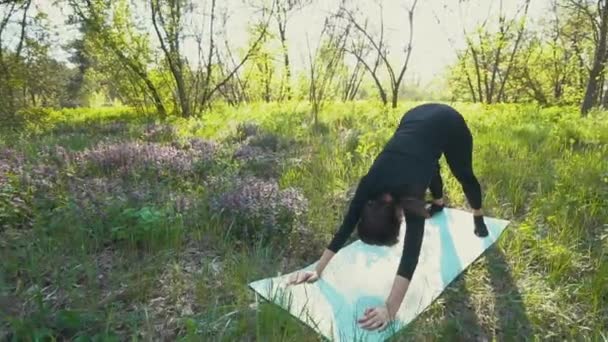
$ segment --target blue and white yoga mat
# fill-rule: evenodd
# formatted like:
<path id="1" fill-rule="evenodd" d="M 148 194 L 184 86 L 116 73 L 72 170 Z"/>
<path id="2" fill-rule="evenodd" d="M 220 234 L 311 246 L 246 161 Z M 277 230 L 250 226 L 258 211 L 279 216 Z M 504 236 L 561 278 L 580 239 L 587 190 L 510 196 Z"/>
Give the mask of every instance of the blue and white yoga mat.
<path id="1" fill-rule="evenodd" d="M 390 247 L 383 247 L 367 245 L 358 240 L 342 248 L 329 263 L 320 279 L 316 283 L 286 286 L 291 273 L 277 277 L 258 280 L 249 284 L 250 288 L 267 300 L 279 306 L 326 338 L 333 341 L 384 341 L 406 326 L 427 308 L 444 290 L 453 280 L 497 240 L 510 221 L 486 217 L 489 234 L 486 238 L 478 238 L 473 232 L 474 227 L 472 213 L 463 211 L 445 208 L 443 212 L 426 221 L 424 236 L 419 262 L 408 291 L 392 325 L 381 331 L 368 331 L 358 327 L 357 319 L 362 317 L 366 308 L 383 304 L 391 290 L 402 252 L 405 225 L 401 227 L 401 236 L 397 245 Z M 301 270 L 314 270 L 315 262 Z"/>

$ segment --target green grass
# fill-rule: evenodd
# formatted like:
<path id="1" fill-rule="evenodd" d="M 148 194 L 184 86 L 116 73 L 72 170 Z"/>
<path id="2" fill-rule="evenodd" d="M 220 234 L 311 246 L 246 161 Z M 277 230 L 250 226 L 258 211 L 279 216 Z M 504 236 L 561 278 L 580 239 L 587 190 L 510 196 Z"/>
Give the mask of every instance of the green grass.
<path id="1" fill-rule="evenodd" d="M 241 340 L 302 341 L 317 340 L 311 331 L 271 304 L 252 305 L 255 298 L 246 283 L 305 265 L 317 258 L 340 222 L 352 190 L 389 137 L 403 112 L 416 103 L 402 103 L 397 110 L 388 110 L 375 103 L 330 103 L 320 117 L 321 125 L 312 128 L 309 107 L 304 103 L 254 104 L 237 108 L 218 105 L 201 118 L 171 119 L 162 124 L 151 117 L 140 117 L 127 108 L 86 109 L 36 112 L 0 136 L 0 150 L 9 149 L 24 156 L 24 175 L 42 173 L 49 184 L 33 184 L 17 174 L 8 175 L 10 181 L 0 182 L 0 336 L 0 340 L 70 339 L 75 340 Z M 486 105 L 459 103 L 453 105 L 464 114 L 474 135 L 474 169 L 483 186 L 486 214 L 513 222 L 498 244 L 460 276 L 433 305 L 397 336 L 396 340 L 607 340 L 608 318 L 608 114 L 600 111 L 581 119 L 576 108 L 555 107 L 543 109 L 529 105 Z M 221 183 L 249 173 L 257 174 L 271 167 L 281 188 L 294 187 L 301 190 L 309 205 L 303 221 L 309 235 L 288 235 L 288 248 L 276 241 L 247 240 L 236 234 L 233 221 L 210 208 L 212 198 L 230 184 Z M 82 166 L 77 160 L 77 154 L 100 145 L 139 141 L 169 146 L 193 137 L 212 139 L 222 146 L 212 162 L 189 171 L 137 166 L 127 172 Z M 237 145 L 234 136 L 240 124 L 252 121 L 282 142 L 278 163 L 255 165 L 230 158 Z M 443 169 L 447 197 L 451 206 L 467 208 L 465 197 L 447 167 Z M 104 192 L 95 190 L 96 180 L 122 189 L 103 198 Z M 62 146 L 73 159 L 64 161 L 49 147 Z M 146 131 L 153 121 L 166 129 L 153 134 Z M 17 196 L 24 206 L 15 206 Z M 51 167 L 47 172 L 39 164 Z"/>

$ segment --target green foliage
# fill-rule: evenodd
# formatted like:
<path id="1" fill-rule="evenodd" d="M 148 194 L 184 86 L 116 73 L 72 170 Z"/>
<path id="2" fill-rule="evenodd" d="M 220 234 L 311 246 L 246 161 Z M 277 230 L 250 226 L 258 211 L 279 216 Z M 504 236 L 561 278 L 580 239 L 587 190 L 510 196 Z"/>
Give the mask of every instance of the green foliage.
<path id="1" fill-rule="evenodd" d="M 0 100 L 0 119 L 10 121 L 14 119 L 15 112 L 21 109 L 40 106 L 51 107 L 59 107 L 64 105 L 68 95 L 65 89 L 72 72 L 64 63 L 57 61 L 51 53 L 52 41 L 50 34 L 50 26 L 47 16 L 43 13 L 34 11 L 30 1 L 20 1 L 15 3 L 14 11 L 9 11 L 11 4 L 0 4 L 0 11 L 3 15 L 0 33 Z M 26 10 L 24 35 L 22 37 L 20 28 L 22 19 Z"/>
<path id="2" fill-rule="evenodd" d="M 182 118 L 158 123 L 127 108 L 51 110 L 28 112 L 20 130 L 0 135 L 0 151 L 9 148 L 25 159 L 4 158 L 11 171 L 0 186 L 0 217 L 5 223 L 0 230 L 0 316 L 1 339 L 19 339 L 121 340 L 136 338 L 182 340 L 311 339 L 311 331 L 266 303 L 252 308 L 252 293 L 244 286 L 249 281 L 289 271 L 315 261 L 340 222 L 356 184 L 394 130 L 403 112 L 419 103 L 400 103 L 396 111 L 372 102 L 328 103 L 319 116 L 323 134 L 309 123 L 310 105 L 294 102 L 280 104 L 262 103 L 233 107 L 217 103 L 201 118 Z M 493 105 L 453 103 L 468 121 L 474 136 L 474 168 L 484 191 L 484 208 L 489 215 L 513 221 L 495 250 L 479 260 L 398 338 L 464 340 L 482 336 L 488 339 L 600 339 L 608 318 L 606 310 L 608 180 L 608 119 L 600 110 L 580 119 L 577 106 L 543 108 L 533 105 Z M 122 154 L 117 165 L 132 165 L 126 177 L 117 177 L 118 171 L 84 166 L 78 157 L 95 150 L 99 158 L 111 156 L 100 145 L 119 150 L 138 144 L 150 147 L 148 160 L 138 153 Z M 451 206 L 466 208 L 466 200 L 458 183 L 444 166 L 445 193 Z M 220 148 L 198 168 L 189 162 L 201 156 L 208 146 L 193 138 L 215 139 Z M 282 237 L 279 245 L 263 243 L 264 234 Z M 230 198 L 246 199 L 244 208 L 232 206 Z M 152 173 L 141 160 L 160 162 Z M 231 210 L 220 211 L 213 205 L 222 201 Z M 262 172 L 273 170 L 261 180 Z"/>
<path id="3" fill-rule="evenodd" d="M 0 175 L 0 232 L 6 229 L 15 228 L 27 228 L 31 224 L 30 220 L 31 216 L 31 210 L 28 204 L 30 200 L 30 194 L 24 189 L 20 187 L 16 175 Z"/>
<path id="4" fill-rule="evenodd" d="M 272 42 L 276 40 L 276 36 L 270 32 L 266 32 L 261 40 L 251 52 L 251 56 L 248 63 L 245 66 L 243 70 L 244 79 L 247 80 L 245 88 L 242 90 L 247 99 L 254 102 L 263 101 L 268 102 L 277 100 L 281 83 L 281 76 L 277 66 L 276 57 L 280 50 L 272 46 Z M 248 45 L 251 46 L 258 40 L 262 32 L 266 30 L 262 22 L 252 27 L 249 31 L 250 38 Z"/>
<path id="5" fill-rule="evenodd" d="M 516 102 L 521 103 L 534 102 L 542 106 L 561 105 L 579 105 L 585 93 L 597 38 L 593 34 L 599 15 L 595 10 L 595 5 L 590 5 L 584 1 L 578 2 L 576 6 L 566 1 L 556 1 L 547 16 L 540 19 L 539 24 L 533 28 L 522 26 L 531 18 L 507 19 L 501 12 L 497 18 L 489 20 L 497 20 L 499 29 L 494 29 L 486 22 L 467 35 L 467 47 L 458 51 L 458 60 L 448 69 L 449 86 L 453 99 L 489 103 L 504 102 Z M 604 94 L 598 94 L 598 98 L 604 98 Z"/>
<path id="6" fill-rule="evenodd" d="M 119 242 L 124 241 L 137 246 L 147 242 L 162 241 L 161 245 L 165 245 L 170 241 L 176 241 L 176 237 L 179 237 L 179 224 L 172 223 L 171 216 L 164 210 L 160 210 L 153 207 L 145 206 L 139 209 L 131 208 L 124 208 L 118 215 L 114 217 L 111 230 L 111 239 Z"/>

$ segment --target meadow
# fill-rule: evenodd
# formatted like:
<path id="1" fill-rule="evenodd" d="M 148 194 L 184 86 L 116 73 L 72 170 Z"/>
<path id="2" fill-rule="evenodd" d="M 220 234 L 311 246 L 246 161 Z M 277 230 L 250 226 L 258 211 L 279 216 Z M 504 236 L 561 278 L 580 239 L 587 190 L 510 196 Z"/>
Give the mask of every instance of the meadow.
<path id="1" fill-rule="evenodd" d="M 317 341 L 318 336 L 279 309 L 264 303 L 256 305 L 248 282 L 296 269 L 316 260 L 338 226 L 355 186 L 393 131 L 402 114 L 417 103 L 405 102 L 393 110 L 371 101 L 328 104 L 319 117 L 319 125 L 311 125 L 310 107 L 305 103 L 255 104 L 233 107 L 217 104 L 200 118 L 159 118 L 137 114 L 127 107 L 93 109 L 31 110 L 21 113 L 12 127 L 0 130 L 0 340 L 63 340 L 86 341 L 140 340 Z M 507 104 L 493 105 L 453 103 L 465 116 L 474 136 L 474 169 L 483 187 L 485 214 L 513 221 L 498 243 L 453 282 L 442 296 L 395 340 L 608 340 L 608 113 L 597 111 L 581 119 L 578 108 Z M 447 167 L 442 167 L 448 203 L 451 207 L 468 208 L 462 191 Z"/>

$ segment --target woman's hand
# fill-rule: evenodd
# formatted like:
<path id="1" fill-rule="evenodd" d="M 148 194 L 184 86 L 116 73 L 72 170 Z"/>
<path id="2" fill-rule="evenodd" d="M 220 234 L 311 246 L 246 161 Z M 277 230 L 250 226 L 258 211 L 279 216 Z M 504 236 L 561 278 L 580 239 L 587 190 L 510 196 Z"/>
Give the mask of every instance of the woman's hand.
<path id="1" fill-rule="evenodd" d="M 288 285 L 300 284 L 304 282 L 312 283 L 318 280 L 329 262 L 335 254 L 334 252 L 326 248 L 325 250 L 316 266 L 314 270 L 310 271 L 301 271 L 296 273 L 291 276 L 289 282 L 288 280 Z"/>
<path id="2" fill-rule="evenodd" d="M 368 330 L 377 330 L 375 329 L 383 330 L 387 327 L 391 320 L 389 312 L 386 306 L 379 306 L 381 307 L 369 308 L 365 310 L 364 317 L 358 320 L 361 328 Z"/>
<path id="3" fill-rule="evenodd" d="M 369 308 L 364 312 L 364 317 L 358 320 L 361 328 L 368 330 L 373 330 L 377 329 L 384 330 L 396 316 L 409 286 L 409 279 L 399 275 L 396 275 L 394 283 L 391 292 L 384 305 L 373 308 Z"/>
<path id="4" fill-rule="evenodd" d="M 302 271 L 296 273 L 291 276 L 288 285 L 295 285 L 300 284 L 304 282 L 312 283 L 318 280 L 319 278 L 319 274 L 315 271 Z"/>

